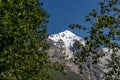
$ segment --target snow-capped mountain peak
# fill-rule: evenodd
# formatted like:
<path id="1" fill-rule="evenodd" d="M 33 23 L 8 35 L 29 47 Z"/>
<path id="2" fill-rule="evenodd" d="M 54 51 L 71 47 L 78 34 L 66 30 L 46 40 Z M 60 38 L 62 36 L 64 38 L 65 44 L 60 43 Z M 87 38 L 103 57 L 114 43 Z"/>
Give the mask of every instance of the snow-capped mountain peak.
<path id="1" fill-rule="evenodd" d="M 50 35 L 49 38 L 50 39 L 54 41 L 55 42 L 59 42 L 57 41 L 62 40 L 64 43 L 65 47 L 67 47 L 72 46 L 75 40 L 81 41 L 82 44 L 84 44 L 84 40 L 80 37 L 75 35 L 75 34 L 68 30 L 66 30 L 57 34 Z"/>
<path id="2" fill-rule="evenodd" d="M 70 57 L 72 57 L 72 53 L 73 53 L 74 52 L 70 51 L 70 47 L 73 47 L 74 42 L 75 44 L 75 40 L 81 41 L 80 42 L 84 45 L 85 44 L 84 40 L 80 37 L 75 35 L 75 34 L 68 30 L 66 30 L 57 34 L 50 35 L 48 39 L 52 40 L 54 42 L 53 45 L 58 46 L 62 44 L 56 44 L 61 40 L 63 42 L 62 45 L 63 43 L 62 48 L 63 48 L 67 49 L 65 51 L 65 53 L 71 53 L 71 54 L 66 54 Z"/>
<path id="3" fill-rule="evenodd" d="M 84 39 L 83 39 L 80 37 L 75 35 L 75 34 L 68 30 L 66 30 L 57 34 L 50 35 L 48 39 L 48 43 L 50 43 L 50 47 L 49 52 L 50 56 L 53 60 L 51 61 L 56 62 L 57 62 L 57 61 L 62 63 L 69 67 L 71 70 L 72 71 L 73 71 L 78 74 L 79 73 L 79 69 L 78 65 L 75 64 L 68 59 L 74 58 L 74 55 L 72 55 L 77 53 L 77 51 L 81 51 L 80 49 L 76 49 L 76 46 L 74 44 L 76 40 L 83 44 L 85 47 L 85 43 Z M 102 78 L 101 78 L 104 72 L 108 72 L 110 70 L 105 66 L 108 62 L 109 60 L 110 62 L 111 58 L 112 50 L 107 48 L 100 48 L 96 49 L 99 55 L 99 53 L 101 54 L 105 54 L 105 56 L 99 58 L 99 63 L 95 65 L 93 64 L 92 63 L 92 58 L 88 57 L 88 59 L 86 63 L 84 65 L 84 63 L 82 64 L 83 68 L 83 74 L 85 74 L 84 76 L 88 77 L 87 76 L 88 76 L 93 79 L 96 80 L 102 80 Z M 119 56 L 120 56 L 120 49 L 116 54 Z M 65 56 L 63 54 L 65 53 L 67 57 L 65 59 L 61 57 Z M 87 75 L 86 74 L 87 72 Z"/>

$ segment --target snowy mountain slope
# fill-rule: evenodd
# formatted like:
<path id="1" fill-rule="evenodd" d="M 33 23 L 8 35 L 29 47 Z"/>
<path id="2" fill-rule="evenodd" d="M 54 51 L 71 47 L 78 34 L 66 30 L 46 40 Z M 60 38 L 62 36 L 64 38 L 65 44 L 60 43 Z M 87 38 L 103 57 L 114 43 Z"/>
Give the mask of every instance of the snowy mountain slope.
<path id="1" fill-rule="evenodd" d="M 50 48 L 49 52 L 51 56 L 52 54 L 52 61 L 55 62 L 61 62 L 66 65 L 66 66 L 70 68 L 70 70 L 76 73 L 78 73 L 79 69 L 78 70 L 78 65 L 75 64 L 68 59 L 71 59 L 72 58 L 74 53 L 77 53 L 72 49 L 76 48 L 74 44 L 76 40 L 80 42 L 85 46 L 85 41 L 80 37 L 75 35 L 75 34 L 68 30 L 66 30 L 57 34 L 50 35 L 48 39 L 48 41 L 50 44 Z M 97 49 L 98 53 L 105 53 L 105 56 L 99 59 L 99 63 L 94 65 L 94 64 L 91 63 L 91 61 L 85 62 L 87 63 L 82 64 L 83 68 L 83 74 L 80 76 L 83 76 L 88 79 L 85 79 L 85 80 L 89 79 L 92 80 L 102 80 L 101 75 L 102 77 L 102 73 L 108 71 L 108 69 L 105 69 L 105 64 L 109 63 L 107 62 L 109 61 L 106 61 L 111 59 L 111 50 L 110 53 L 108 48 L 104 48 L 102 49 L 99 48 Z M 63 57 L 64 53 L 68 56 L 67 59 L 67 63 L 66 60 L 64 58 L 60 58 Z M 116 53 L 120 56 L 120 50 Z"/>
<path id="2" fill-rule="evenodd" d="M 72 57 L 73 53 L 70 49 L 71 46 L 72 48 L 75 41 L 76 40 L 80 41 L 84 46 L 85 44 L 85 43 L 83 39 L 81 37 L 77 36 L 70 31 L 68 30 L 63 31 L 65 32 L 61 32 L 57 34 L 50 35 L 48 39 L 52 40 L 53 41 L 53 45 L 56 46 L 57 46 L 61 47 L 65 49 L 66 50 L 62 52 L 65 53 L 68 57 L 68 59 Z M 63 43 L 60 44 L 56 44 L 61 41 Z M 60 45 L 63 44 L 62 46 Z"/>
<path id="3" fill-rule="evenodd" d="M 76 40 L 80 42 L 85 46 L 85 41 L 80 37 L 75 35 L 75 34 L 68 30 L 66 30 L 57 34 L 50 35 L 48 39 L 48 41 L 50 44 L 50 48 L 48 53 L 49 53 L 50 58 L 52 62 L 61 62 L 59 63 L 65 64 L 66 68 L 67 67 L 72 71 L 78 74 L 82 77 L 85 79 L 83 80 L 102 80 L 100 76 L 101 74 L 101 67 L 100 69 L 99 65 L 93 65 L 92 66 L 91 61 L 85 62 L 87 63 L 82 64 L 83 70 L 83 74 L 80 75 L 79 73 L 80 69 L 79 71 L 79 66 L 74 63 L 70 60 L 68 60 L 72 58 L 74 53 L 75 53 L 77 52 L 73 49 L 76 48 L 74 44 Z M 65 58 L 64 57 L 64 53 L 69 57 Z"/>
<path id="4" fill-rule="evenodd" d="M 57 34 L 50 35 L 48 39 L 51 40 L 52 44 L 55 46 L 59 47 L 60 48 L 64 48 L 63 53 L 66 53 L 68 56 L 68 58 L 71 58 L 73 54 L 73 50 L 72 52 L 70 48 L 73 47 L 74 47 L 75 40 L 79 41 L 81 43 L 85 46 L 85 41 L 80 37 L 75 35 L 75 34 L 68 30 L 66 30 Z M 100 59 L 104 62 L 103 63 L 107 62 L 104 60 L 109 59 L 110 59 L 111 55 L 110 57 L 111 53 L 111 50 L 110 53 L 108 48 L 102 48 L 104 49 L 100 49 L 96 50 L 100 53 L 102 50 L 102 53 L 105 53 L 105 57 L 104 57 Z M 118 52 L 119 56 L 120 54 L 119 55 L 120 51 L 120 49 Z"/>

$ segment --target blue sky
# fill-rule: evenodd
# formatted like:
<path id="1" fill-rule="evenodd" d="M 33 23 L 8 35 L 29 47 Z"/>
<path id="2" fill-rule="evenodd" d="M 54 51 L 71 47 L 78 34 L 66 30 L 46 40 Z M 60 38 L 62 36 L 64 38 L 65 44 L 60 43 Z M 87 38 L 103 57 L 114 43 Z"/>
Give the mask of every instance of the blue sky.
<path id="1" fill-rule="evenodd" d="M 91 0 L 40 0 L 43 2 L 43 6 L 46 11 L 47 11 L 50 16 L 50 20 L 48 24 L 48 34 L 55 34 L 61 32 L 65 30 L 69 30 L 76 34 L 77 35 L 81 37 L 83 37 L 89 35 L 85 32 L 77 29 L 73 29 L 73 30 L 68 27 L 71 24 L 75 23 L 82 24 L 88 26 L 89 24 L 85 22 L 85 16 L 93 9 L 98 7 L 98 4 L 100 0 L 93 0 L 95 1 Z"/>

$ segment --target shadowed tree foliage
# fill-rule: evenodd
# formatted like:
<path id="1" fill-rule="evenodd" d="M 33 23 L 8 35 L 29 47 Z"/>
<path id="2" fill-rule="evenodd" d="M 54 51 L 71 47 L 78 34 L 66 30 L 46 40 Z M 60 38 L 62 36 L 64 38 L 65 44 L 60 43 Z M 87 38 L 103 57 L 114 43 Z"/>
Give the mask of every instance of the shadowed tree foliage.
<path id="1" fill-rule="evenodd" d="M 82 51 L 77 54 L 75 60 L 76 63 L 79 64 L 82 62 L 86 61 L 88 57 L 91 57 L 93 63 L 97 63 L 99 58 L 104 56 L 104 53 L 98 53 L 97 49 L 102 48 L 109 48 L 107 49 L 112 50 L 111 59 L 106 65 L 106 69 L 108 69 L 108 72 L 105 72 L 104 75 L 104 79 L 107 80 L 119 80 L 120 78 L 120 51 L 118 54 L 116 53 L 120 48 L 120 0 L 103 0 L 99 3 L 100 7 L 92 10 L 86 17 L 86 22 L 87 22 L 92 26 L 89 26 L 89 27 L 77 24 L 71 24 L 69 27 L 73 29 L 74 28 L 78 28 L 86 31 L 90 34 L 89 36 L 84 38 L 86 43 L 86 44 L 84 47 L 82 44 L 78 44 L 78 47 L 82 48 Z"/>
<path id="2" fill-rule="evenodd" d="M 42 7 L 40 3 L 40 0 L 0 0 L 0 80 L 47 80 L 48 76 L 47 73 L 48 67 L 47 65 L 49 64 L 48 57 L 46 51 L 48 48 L 48 46 L 45 41 L 47 37 L 46 32 L 46 27 L 45 25 L 48 21 L 48 16 L 45 11 Z"/>

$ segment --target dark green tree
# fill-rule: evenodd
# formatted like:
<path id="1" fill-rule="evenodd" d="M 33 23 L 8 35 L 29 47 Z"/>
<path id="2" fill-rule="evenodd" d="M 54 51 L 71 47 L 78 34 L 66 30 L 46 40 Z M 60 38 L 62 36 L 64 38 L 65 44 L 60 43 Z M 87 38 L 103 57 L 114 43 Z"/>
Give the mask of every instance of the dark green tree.
<path id="1" fill-rule="evenodd" d="M 71 24 L 70 27 L 73 28 L 78 28 L 87 31 L 89 34 L 89 36 L 84 38 L 86 45 L 79 44 L 78 47 L 82 48 L 82 51 L 77 54 L 75 60 L 76 63 L 79 64 L 87 60 L 89 56 L 90 57 L 91 57 L 93 63 L 97 63 L 100 57 L 101 57 L 105 56 L 104 52 L 98 53 L 97 49 L 104 48 L 108 48 L 110 52 L 111 51 L 112 51 L 111 58 L 112 59 L 108 61 L 108 64 L 106 64 L 105 68 L 108 69 L 108 72 L 105 72 L 104 75 L 104 79 L 107 80 L 119 80 L 120 78 L 120 52 L 118 53 L 117 53 L 120 48 L 120 0 L 103 0 L 99 3 L 100 7 L 92 10 L 86 17 L 86 23 L 87 21 L 90 25 L 89 27 L 77 24 Z"/>
<path id="2" fill-rule="evenodd" d="M 0 0 L 0 80 L 48 80 L 47 77 L 47 71 L 49 67 L 48 66 L 49 62 L 48 57 L 46 51 L 48 49 L 48 45 L 46 43 L 46 37 L 47 39 L 46 30 L 46 24 L 48 21 L 48 16 L 45 11 L 42 7 L 40 0 Z"/>

